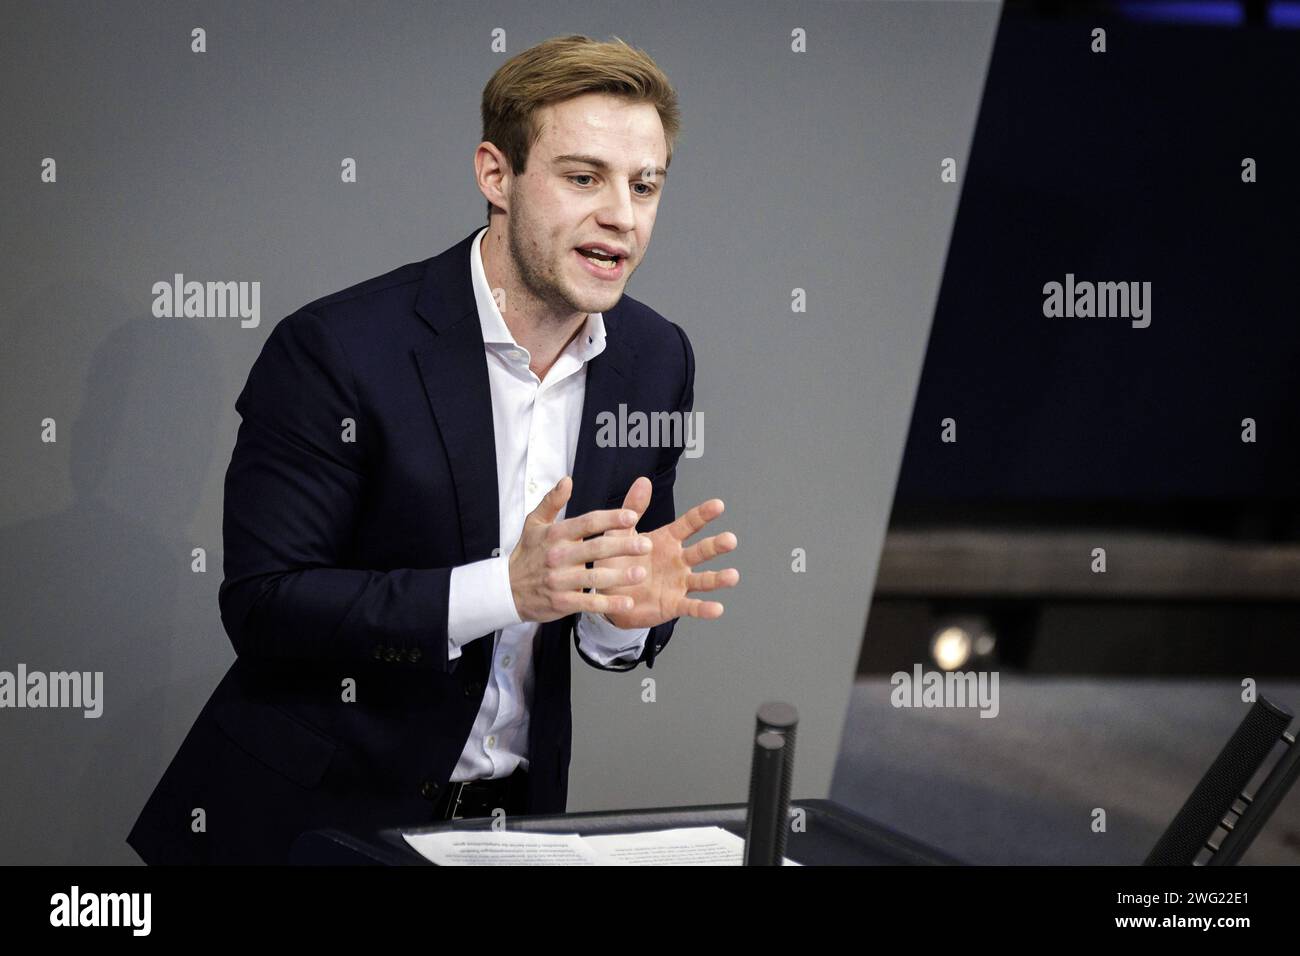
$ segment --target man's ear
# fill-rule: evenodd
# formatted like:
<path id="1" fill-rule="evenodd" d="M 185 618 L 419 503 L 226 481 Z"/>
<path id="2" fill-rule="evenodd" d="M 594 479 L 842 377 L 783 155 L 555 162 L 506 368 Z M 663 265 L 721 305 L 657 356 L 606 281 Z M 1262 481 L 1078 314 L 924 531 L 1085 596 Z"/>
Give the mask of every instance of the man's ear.
<path id="1" fill-rule="evenodd" d="M 491 205 L 508 211 L 508 197 L 511 174 L 509 161 L 493 143 L 485 140 L 479 144 L 474 157 L 476 180 L 481 192 Z"/>

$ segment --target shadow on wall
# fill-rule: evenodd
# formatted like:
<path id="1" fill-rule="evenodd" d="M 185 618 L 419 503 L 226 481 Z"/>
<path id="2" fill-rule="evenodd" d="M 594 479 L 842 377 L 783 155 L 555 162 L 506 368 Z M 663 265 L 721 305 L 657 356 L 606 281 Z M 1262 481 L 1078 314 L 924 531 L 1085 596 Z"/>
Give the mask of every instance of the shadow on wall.
<path id="1" fill-rule="evenodd" d="M 58 455 L 56 448 L 39 440 L 42 418 L 56 418 L 58 443 L 67 446 L 74 501 L 61 511 L 0 528 L 0 552 L 6 557 L 0 593 L 7 614 L 0 668 L 16 675 L 20 663 L 30 672 L 102 672 L 102 716 L 87 719 L 84 708 L 11 709 L 0 725 L 0 744 L 5 766 L 4 820 L 0 825 L 0 859 L 7 864 L 94 864 L 139 862 L 123 840 L 170 752 L 164 754 L 164 713 L 174 657 L 191 639 L 176 626 L 177 594 L 192 584 L 190 524 L 210 465 L 223 394 L 209 336 L 189 320 L 127 319 L 95 346 L 78 407 L 73 382 L 43 379 L 76 335 L 98 336 L 110 316 L 130 316 L 140 309 L 92 279 L 45 288 L 10 313 L 7 358 L 13 370 L 4 388 L 14 455 L 24 457 Z M 51 478 L 49 464 L 10 461 L 6 483 L 11 502 L 38 499 Z M 25 326 L 11 316 L 41 316 Z"/>

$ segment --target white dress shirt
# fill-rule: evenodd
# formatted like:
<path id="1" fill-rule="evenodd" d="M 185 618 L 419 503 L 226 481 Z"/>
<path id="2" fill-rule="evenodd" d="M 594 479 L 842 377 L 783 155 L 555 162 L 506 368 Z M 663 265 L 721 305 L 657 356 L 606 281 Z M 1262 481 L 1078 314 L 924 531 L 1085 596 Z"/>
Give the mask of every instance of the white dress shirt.
<path id="1" fill-rule="evenodd" d="M 451 782 L 508 776 L 519 766 L 528 769 L 529 710 L 534 696 L 533 642 L 540 624 L 520 621 L 511 591 L 508 567 L 509 557 L 521 535 L 524 519 L 559 480 L 572 473 L 585 394 L 586 363 L 604 350 L 606 334 L 602 313 L 590 313 L 583 330 L 568 343 L 542 381 L 530 370 L 530 353 L 516 342 L 501 315 L 484 270 L 480 246 L 486 227 L 472 241 L 469 265 L 486 354 L 492 402 L 499 500 L 500 556 L 456 567 L 450 574 L 448 623 L 449 661 L 460 657 L 462 644 L 492 632 L 493 649 L 490 678 L 469 737 L 451 777 Z M 577 633 L 582 651 L 601 665 L 634 660 L 642 653 L 649 628 L 619 629 L 599 615 L 584 614 L 578 616 Z M 556 520 L 564 519 L 567 506 Z"/>

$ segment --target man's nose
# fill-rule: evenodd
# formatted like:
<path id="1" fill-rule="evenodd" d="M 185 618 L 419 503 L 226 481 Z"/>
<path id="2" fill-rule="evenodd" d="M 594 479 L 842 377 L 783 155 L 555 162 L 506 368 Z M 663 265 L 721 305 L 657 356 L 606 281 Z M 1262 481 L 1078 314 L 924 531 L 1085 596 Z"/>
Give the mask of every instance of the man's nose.
<path id="1" fill-rule="evenodd" d="M 622 232 L 629 232 L 635 227 L 635 217 L 630 187 L 620 186 L 612 186 L 607 192 L 598 217 L 601 224 L 616 228 Z"/>

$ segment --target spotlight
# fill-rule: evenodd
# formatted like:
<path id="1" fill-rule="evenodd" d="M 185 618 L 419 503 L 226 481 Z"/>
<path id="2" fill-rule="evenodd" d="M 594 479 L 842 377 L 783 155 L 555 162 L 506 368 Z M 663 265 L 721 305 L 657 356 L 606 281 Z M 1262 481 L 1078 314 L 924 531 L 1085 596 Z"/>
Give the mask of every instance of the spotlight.
<path id="1" fill-rule="evenodd" d="M 997 634 L 990 620 L 986 615 L 978 613 L 957 613 L 944 615 L 936 620 L 930 641 L 930 655 L 936 666 L 945 671 L 953 671 L 968 667 L 987 665 L 994 656 L 997 645 Z"/>
<path id="2" fill-rule="evenodd" d="M 950 625 L 938 630 L 932 639 L 931 646 L 931 655 L 936 664 L 945 671 L 957 670 L 967 662 L 971 655 L 973 644 L 971 633 L 962 626 Z"/>

